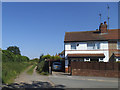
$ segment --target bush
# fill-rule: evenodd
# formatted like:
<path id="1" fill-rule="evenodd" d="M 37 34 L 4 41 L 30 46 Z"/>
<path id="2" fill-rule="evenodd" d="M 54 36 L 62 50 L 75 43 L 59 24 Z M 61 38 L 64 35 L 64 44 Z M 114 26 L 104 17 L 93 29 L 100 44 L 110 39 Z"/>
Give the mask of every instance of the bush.
<path id="1" fill-rule="evenodd" d="M 53 56 L 55 55 L 52 56 L 48 54 L 49 55 L 41 55 L 39 61 L 39 63 L 37 65 L 37 70 L 38 72 L 43 74 L 44 73 L 48 73 L 49 71 L 49 62 L 44 60 L 47 59 L 60 60 L 61 58 L 61 57 L 57 55 Z"/>
<path id="2" fill-rule="evenodd" d="M 37 69 L 36 69 L 39 73 L 44 72 L 48 72 L 49 69 L 48 62 L 42 61 L 41 62 L 37 64 Z"/>

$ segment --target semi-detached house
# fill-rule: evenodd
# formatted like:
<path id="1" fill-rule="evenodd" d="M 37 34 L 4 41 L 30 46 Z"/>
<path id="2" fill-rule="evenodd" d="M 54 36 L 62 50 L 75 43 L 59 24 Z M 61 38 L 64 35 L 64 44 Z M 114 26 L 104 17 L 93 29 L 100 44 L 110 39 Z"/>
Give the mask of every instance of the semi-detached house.
<path id="1" fill-rule="evenodd" d="M 104 25 L 106 24 L 104 24 L 100 26 L 99 30 L 90 31 L 74 32 L 66 32 L 65 34 L 64 43 L 65 59 L 65 70 L 68 71 L 68 67 L 70 66 L 70 62 L 73 61 L 92 61 L 105 62 L 116 61 L 120 61 L 120 35 L 119 37 L 120 33 L 120 29 L 110 29 L 108 30 L 106 26 Z"/>

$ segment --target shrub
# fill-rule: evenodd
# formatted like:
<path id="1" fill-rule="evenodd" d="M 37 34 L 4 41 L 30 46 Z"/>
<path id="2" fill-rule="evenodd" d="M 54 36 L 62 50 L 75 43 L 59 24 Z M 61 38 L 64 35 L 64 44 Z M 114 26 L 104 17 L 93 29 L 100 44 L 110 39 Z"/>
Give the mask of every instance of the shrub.
<path id="1" fill-rule="evenodd" d="M 48 66 L 48 62 L 42 61 L 41 62 L 37 64 L 37 69 L 36 69 L 39 73 L 44 72 L 48 72 L 49 68 Z"/>

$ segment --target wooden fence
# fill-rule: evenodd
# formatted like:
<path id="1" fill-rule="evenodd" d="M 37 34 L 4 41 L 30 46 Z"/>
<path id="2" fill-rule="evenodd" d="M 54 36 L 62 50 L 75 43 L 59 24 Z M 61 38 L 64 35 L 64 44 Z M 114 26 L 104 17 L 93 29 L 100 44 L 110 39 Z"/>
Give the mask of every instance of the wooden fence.
<path id="1" fill-rule="evenodd" d="M 112 77 L 119 77 L 120 65 L 120 63 L 110 62 L 76 62 L 72 61 L 71 64 L 71 71 L 72 75 L 76 75 L 87 76 L 97 76 Z"/>

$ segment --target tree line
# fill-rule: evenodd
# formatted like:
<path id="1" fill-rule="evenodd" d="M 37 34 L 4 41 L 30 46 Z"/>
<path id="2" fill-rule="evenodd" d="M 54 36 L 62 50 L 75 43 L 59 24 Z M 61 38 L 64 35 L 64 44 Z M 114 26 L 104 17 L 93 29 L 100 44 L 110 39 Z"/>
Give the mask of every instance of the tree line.
<path id="1" fill-rule="evenodd" d="M 6 49 L 8 50 L 2 50 L 2 60 L 3 62 L 14 61 L 14 62 L 17 61 L 18 62 L 29 61 L 29 58 L 26 56 L 22 56 L 20 51 L 19 47 L 15 46 L 11 46 Z"/>

